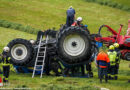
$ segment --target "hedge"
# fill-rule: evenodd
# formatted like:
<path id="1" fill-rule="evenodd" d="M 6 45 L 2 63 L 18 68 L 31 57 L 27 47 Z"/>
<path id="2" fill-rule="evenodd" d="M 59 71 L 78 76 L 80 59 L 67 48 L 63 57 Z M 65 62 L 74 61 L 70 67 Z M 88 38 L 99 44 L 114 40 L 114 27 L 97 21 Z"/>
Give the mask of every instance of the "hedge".
<path id="1" fill-rule="evenodd" d="M 84 1 L 97 3 L 101 5 L 105 5 L 110 7 L 119 9 L 130 12 L 130 7 L 126 6 L 123 5 L 115 2 L 113 2 L 109 0 L 86 0 Z"/>

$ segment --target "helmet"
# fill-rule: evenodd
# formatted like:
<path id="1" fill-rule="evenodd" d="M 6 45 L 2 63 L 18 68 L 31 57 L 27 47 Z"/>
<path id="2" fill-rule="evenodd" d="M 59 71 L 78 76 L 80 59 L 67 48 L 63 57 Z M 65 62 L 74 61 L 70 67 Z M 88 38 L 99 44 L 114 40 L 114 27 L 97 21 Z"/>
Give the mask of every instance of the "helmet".
<path id="1" fill-rule="evenodd" d="M 4 47 L 3 49 L 5 52 L 9 52 L 10 48 L 9 50 L 9 47 L 5 46 L 7 47 Z"/>
<path id="2" fill-rule="evenodd" d="M 82 21 L 82 17 L 78 17 L 77 20 L 78 21 Z"/>
<path id="3" fill-rule="evenodd" d="M 35 40 L 32 40 L 31 38 L 30 42 L 31 44 L 35 44 Z"/>
<path id="4" fill-rule="evenodd" d="M 119 46 L 119 44 L 117 43 L 115 43 L 113 44 L 115 48 L 118 48 Z"/>
<path id="5" fill-rule="evenodd" d="M 109 48 L 110 50 L 114 50 L 114 46 L 112 45 L 110 45 Z"/>

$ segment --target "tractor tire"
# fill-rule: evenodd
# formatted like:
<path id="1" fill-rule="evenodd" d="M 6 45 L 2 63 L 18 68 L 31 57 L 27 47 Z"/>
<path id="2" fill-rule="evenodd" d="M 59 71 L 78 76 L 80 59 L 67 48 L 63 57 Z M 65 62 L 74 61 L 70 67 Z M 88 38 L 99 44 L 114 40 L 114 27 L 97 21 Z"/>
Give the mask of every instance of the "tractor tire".
<path id="1" fill-rule="evenodd" d="M 86 31 L 81 28 L 76 26 L 71 26 L 73 27 L 69 27 L 65 29 L 60 32 L 59 33 L 57 39 L 57 52 L 62 61 L 63 62 L 67 64 L 72 64 L 70 65 L 78 64 L 83 62 L 87 62 L 91 56 L 91 41 L 90 36 L 87 31 Z"/>
<path id="2" fill-rule="evenodd" d="M 125 59 L 128 61 L 130 61 L 130 53 L 126 53 L 125 55 Z"/>
<path id="3" fill-rule="evenodd" d="M 10 49 L 9 55 L 11 58 L 11 62 L 13 65 L 24 66 L 25 66 L 32 60 L 33 56 L 33 49 L 32 45 L 28 40 L 22 39 L 15 39 L 11 41 L 8 45 L 8 46 Z"/>

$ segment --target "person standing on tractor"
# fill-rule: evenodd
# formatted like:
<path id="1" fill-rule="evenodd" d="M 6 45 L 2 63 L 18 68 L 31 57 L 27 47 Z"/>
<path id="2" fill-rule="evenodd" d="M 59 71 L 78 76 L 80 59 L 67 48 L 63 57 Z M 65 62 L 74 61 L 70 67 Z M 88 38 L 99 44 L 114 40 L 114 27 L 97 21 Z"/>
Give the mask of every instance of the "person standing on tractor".
<path id="1" fill-rule="evenodd" d="M 108 53 L 107 51 L 110 61 L 110 67 L 108 71 L 109 75 L 109 79 L 113 79 L 116 78 L 114 79 L 118 78 L 114 75 L 116 75 L 115 71 L 116 73 L 116 60 L 117 54 L 115 50 L 114 52 L 114 47 L 115 46 L 111 45 L 109 47 Z"/>
<path id="2" fill-rule="evenodd" d="M 82 17 L 78 17 L 77 20 L 70 26 L 77 26 L 81 27 L 82 25 Z"/>
<path id="3" fill-rule="evenodd" d="M 6 83 L 8 82 L 9 75 L 10 69 L 10 58 L 8 54 L 9 50 L 10 50 L 9 47 L 4 47 L 3 50 L 2 56 L 2 60 L 3 64 L 2 62 L 3 68 L 3 82 Z"/>
<path id="4" fill-rule="evenodd" d="M 77 20 L 70 26 L 78 26 L 82 28 L 88 32 L 89 35 L 90 33 L 90 32 L 87 27 L 89 26 L 87 25 L 83 25 L 82 22 L 83 21 L 82 17 L 78 17 Z"/>
<path id="5" fill-rule="evenodd" d="M 67 15 L 66 23 L 67 27 L 69 27 L 73 24 L 75 16 L 75 8 L 74 10 L 72 6 L 70 6 L 66 13 Z"/>
<path id="6" fill-rule="evenodd" d="M 119 79 L 118 78 L 117 74 L 118 75 L 119 66 L 120 60 L 120 56 L 121 54 L 119 48 L 119 44 L 118 43 L 114 43 L 113 45 L 117 54 L 116 59 L 116 63 L 115 67 L 116 65 L 115 76 L 115 80 Z"/>
<path id="7" fill-rule="evenodd" d="M 100 83 L 102 83 L 102 80 L 105 75 L 105 82 L 107 83 L 108 82 L 107 69 L 110 65 L 109 57 L 108 56 L 106 52 L 105 54 L 105 49 L 101 48 L 101 50 L 97 56 L 96 63 L 97 61 L 97 65 L 99 72 L 98 70 L 99 73 Z"/>

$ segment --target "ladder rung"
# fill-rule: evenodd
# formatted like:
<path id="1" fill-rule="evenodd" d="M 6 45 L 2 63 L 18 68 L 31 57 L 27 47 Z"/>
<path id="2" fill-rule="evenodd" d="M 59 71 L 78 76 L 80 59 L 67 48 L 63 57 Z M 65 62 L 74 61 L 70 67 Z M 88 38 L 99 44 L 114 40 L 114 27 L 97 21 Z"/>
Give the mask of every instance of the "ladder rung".
<path id="1" fill-rule="evenodd" d="M 37 56 L 40 57 L 45 57 L 43 56 Z"/>
<path id="2" fill-rule="evenodd" d="M 45 53 L 43 50 L 42 52 L 38 52 L 41 53 Z"/>
<path id="3" fill-rule="evenodd" d="M 37 70 L 43 70 L 41 69 L 34 69 Z"/>
<path id="4" fill-rule="evenodd" d="M 36 67 L 39 66 L 44 66 L 42 65 L 36 65 Z"/>
<path id="5" fill-rule="evenodd" d="M 39 52 L 39 54 L 44 54 L 46 52 Z"/>
<path id="6" fill-rule="evenodd" d="M 36 61 L 39 62 L 44 62 L 42 61 Z"/>
<path id="7" fill-rule="evenodd" d="M 45 49 L 45 47 L 40 47 L 40 49 Z"/>

